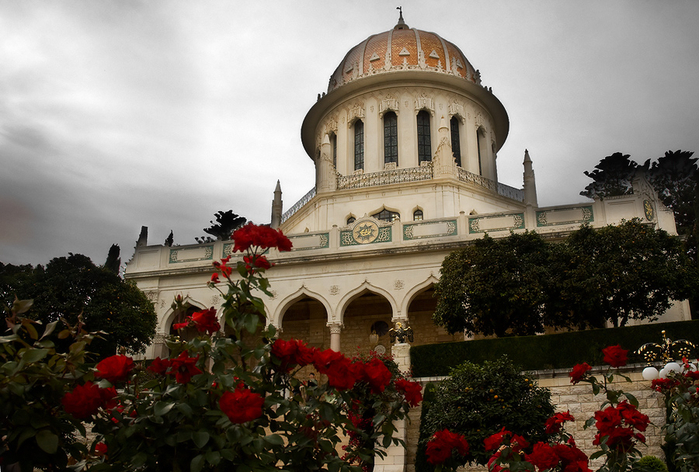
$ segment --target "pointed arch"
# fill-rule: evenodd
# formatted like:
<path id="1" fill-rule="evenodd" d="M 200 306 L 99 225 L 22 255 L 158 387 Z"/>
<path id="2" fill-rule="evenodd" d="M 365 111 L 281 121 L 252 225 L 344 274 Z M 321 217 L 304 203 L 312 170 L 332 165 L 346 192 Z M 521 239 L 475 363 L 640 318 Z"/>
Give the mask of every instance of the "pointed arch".
<path id="1" fill-rule="evenodd" d="M 287 296 L 278 304 L 276 309 L 270 319 L 270 323 L 278 328 L 282 326 L 283 318 L 284 313 L 294 304 L 306 297 L 313 299 L 322 304 L 326 311 L 328 322 L 332 321 L 333 315 L 333 311 L 330 304 L 326 298 L 320 294 L 309 289 L 303 284 L 297 291 Z"/>
<path id="2" fill-rule="evenodd" d="M 340 323 L 344 323 L 344 315 L 347 308 L 352 302 L 367 292 L 382 296 L 386 299 L 391 307 L 393 317 L 396 317 L 400 313 L 398 310 L 398 306 L 393 296 L 386 290 L 370 283 L 367 279 L 363 283 L 343 296 L 338 305 L 338 318 Z"/>
<path id="3" fill-rule="evenodd" d="M 403 299 L 401 309 L 401 313 L 404 313 L 407 318 L 408 315 L 408 310 L 413 300 L 421 293 L 435 284 L 440 280 L 433 274 L 435 273 L 430 273 L 430 275 L 422 282 L 414 286 L 406 292 L 405 296 Z"/>
<path id="4" fill-rule="evenodd" d="M 175 317 L 175 313 L 171 305 L 160 320 L 159 324 L 157 328 L 157 332 L 162 333 L 168 334 Z M 201 310 L 207 309 L 207 305 L 199 301 L 195 300 L 188 295 L 183 298 L 183 303 L 187 303 L 191 306 Z"/>

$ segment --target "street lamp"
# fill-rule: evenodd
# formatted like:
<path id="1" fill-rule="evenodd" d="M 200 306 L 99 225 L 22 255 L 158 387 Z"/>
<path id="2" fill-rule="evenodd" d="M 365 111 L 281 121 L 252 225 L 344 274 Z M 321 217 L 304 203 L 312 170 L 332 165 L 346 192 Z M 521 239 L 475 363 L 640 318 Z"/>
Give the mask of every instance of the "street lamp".
<path id="1" fill-rule="evenodd" d="M 691 342 L 684 339 L 673 341 L 667 338 L 665 330 L 661 330 L 663 339 L 662 344 L 652 343 L 647 343 L 641 346 L 636 352 L 642 356 L 649 365 L 643 370 L 642 375 L 645 380 L 654 380 L 658 378 L 666 378 L 670 372 L 674 372 L 678 373 L 682 370 L 682 366 L 673 360 L 677 358 L 689 358 L 693 349 L 697 347 Z M 662 362 L 666 364 L 660 371 L 655 367 L 651 365 L 654 362 Z M 691 370 L 696 370 L 696 366 L 689 364 Z M 674 352 L 677 356 L 672 356 Z"/>

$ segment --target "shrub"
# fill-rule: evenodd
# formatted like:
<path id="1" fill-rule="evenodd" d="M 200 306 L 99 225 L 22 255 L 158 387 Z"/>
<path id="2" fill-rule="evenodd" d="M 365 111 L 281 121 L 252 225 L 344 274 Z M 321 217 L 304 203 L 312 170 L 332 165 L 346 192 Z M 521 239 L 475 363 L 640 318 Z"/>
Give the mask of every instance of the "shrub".
<path id="1" fill-rule="evenodd" d="M 668 469 L 664 461 L 655 456 L 648 455 L 642 457 L 639 461 L 634 464 L 633 471 L 636 472 L 668 472 Z"/>
<path id="2" fill-rule="evenodd" d="M 485 465 L 492 454 L 485 451 L 483 441 L 503 428 L 528 438 L 530 442 L 545 441 L 548 437 L 545 431 L 546 420 L 553 415 L 554 409 L 548 389 L 538 387 L 530 374 L 523 373 L 505 356 L 495 361 L 487 361 L 480 365 L 467 362 L 452 370 L 450 379 L 443 381 L 437 388 L 434 399 L 429 405 L 429 410 L 425 416 L 422 437 L 423 447 L 426 439 L 439 430 L 446 429 L 465 436 L 470 446 L 470 453 L 464 458 L 464 462 Z"/>

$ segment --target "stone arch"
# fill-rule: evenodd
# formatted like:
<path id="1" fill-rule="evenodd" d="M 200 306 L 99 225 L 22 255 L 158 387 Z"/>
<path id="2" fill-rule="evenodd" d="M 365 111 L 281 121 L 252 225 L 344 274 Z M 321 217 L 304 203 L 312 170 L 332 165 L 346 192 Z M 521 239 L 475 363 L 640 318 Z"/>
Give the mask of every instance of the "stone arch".
<path id="1" fill-rule="evenodd" d="M 169 307 L 160 321 L 158 328 L 158 332 L 168 334 L 171 326 L 175 319 L 175 313 L 172 307 Z M 189 296 L 185 296 L 182 303 L 187 303 L 198 310 L 203 310 L 207 308 L 206 304 L 194 299 Z"/>
<path id="2" fill-rule="evenodd" d="M 444 342 L 463 341 L 463 335 L 459 334 L 451 335 L 446 332 L 446 330 L 434 324 L 432 320 L 432 315 L 436 309 L 437 300 L 434 296 L 434 286 L 437 281 L 437 279 L 432 273 L 425 281 L 413 287 L 405 297 L 405 307 L 404 311 L 409 324 L 413 328 L 414 338 L 413 345 L 420 345 Z"/>
<path id="3" fill-rule="evenodd" d="M 372 350 L 377 349 L 377 344 L 371 340 L 372 328 L 380 320 L 390 327 L 393 323 L 397 306 L 393 297 L 388 292 L 365 281 L 364 283 L 343 297 L 341 302 L 342 324 L 340 343 L 340 350 L 347 355 L 367 354 Z M 381 335 L 378 341 L 379 350 L 390 351 L 389 337 L 387 332 Z"/>
<path id="4" fill-rule="evenodd" d="M 279 337 L 286 339 L 300 339 L 315 347 L 323 349 L 330 347 L 330 332 L 327 321 L 331 318 L 332 311 L 326 299 L 319 294 L 303 287 L 288 297 L 281 303 L 276 311 L 272 322 L 279 330 Z"/>

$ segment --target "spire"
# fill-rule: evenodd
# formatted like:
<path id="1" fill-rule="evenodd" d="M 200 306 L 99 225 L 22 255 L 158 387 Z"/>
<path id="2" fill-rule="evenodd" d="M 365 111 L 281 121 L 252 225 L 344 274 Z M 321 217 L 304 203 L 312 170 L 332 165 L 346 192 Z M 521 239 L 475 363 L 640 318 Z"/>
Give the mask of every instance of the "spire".
<path id="1" fill-rule="evenodd" d="M 402 15 L 402 6 L 398 6 L 397 8 L 399 11 L 399 19 L 397 24 L 394 28 L 394 30 L 410 29 L 409 28 L 409 27 L 405 22 Z"/>
<path id="2" fill-rule="evenodd" d="M 523 179 L 524 189 L 524 203 L 538 208 L 538 206 L 535 177 L 531 159 L 527 149 L 525 149 L 524 159 L 523 163 L 524 169 Z"/>
<path id="3" fill-rule="evenodd" d="M 271 222 L 270 224 L 271 228 L 276 229 L 280 227 L 281 221 L 283 208 L 282 193 L 280 183 L 278 179 L 274 193 L 274 198 L 272 203 L 272 207 Z"/>

